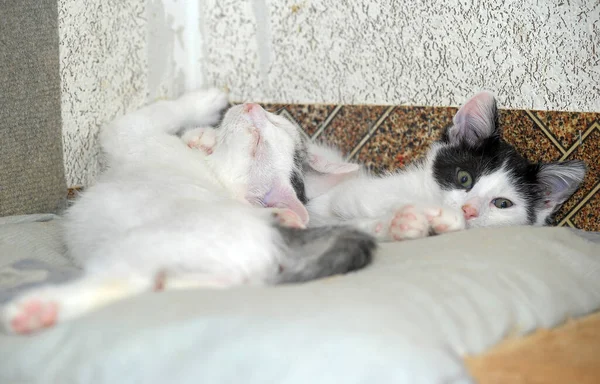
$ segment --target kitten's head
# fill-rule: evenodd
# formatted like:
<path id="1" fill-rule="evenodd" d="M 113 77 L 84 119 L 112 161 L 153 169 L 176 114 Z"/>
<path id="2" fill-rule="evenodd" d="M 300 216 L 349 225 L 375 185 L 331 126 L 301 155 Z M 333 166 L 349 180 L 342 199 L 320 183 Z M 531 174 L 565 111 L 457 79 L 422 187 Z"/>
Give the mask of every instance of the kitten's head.
<path id="1" fill-rule="evenodd" d="M 229 178 L 234 183 L 246 186 L 245 197 L 251 204 L 291 209 L 307 224 L 308 214 L 300 199 L 304 199 L 304 188 L 301 170 L 301 165 L 306 155 L 306 144 L 296 126 L 283 117 L 267 112 L 257 104 L 246 103 L 234 106 L 227 111 L 216 134 L 217 143 L 210 158 L 212 163 L 219 168 L 219 173 Z M 303 193 L 297 195 L 295 187 Z"/>
<path id="2" fill-rule="evenodd" d="M 496 102 L 492 94 L 483 92 L 474 96 L 458 111 L 453 120 L 453 125 L 447 129 L 441 141 L 432 147 L 427 157 L 432 167 L 434 179 L 442 189 L 443 203 L 463 211 L 468 227 L 479 227 L 517 225 L 548 225 L 552 215 L 575 191 L 583 180 L 585 173 L 585 165 L 579 161 L 556 162 L 545 164 L 532 164 L 518 154 L 514 148 L 500 138 Z"/>

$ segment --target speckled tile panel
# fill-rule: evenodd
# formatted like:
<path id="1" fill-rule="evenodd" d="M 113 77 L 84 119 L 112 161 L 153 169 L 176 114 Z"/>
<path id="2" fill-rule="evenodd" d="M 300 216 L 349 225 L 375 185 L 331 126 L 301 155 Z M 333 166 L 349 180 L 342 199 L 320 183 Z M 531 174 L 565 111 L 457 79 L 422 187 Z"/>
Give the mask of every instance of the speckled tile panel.
<path id="1" fill-rule="evenodd" d="M 455 108 L 411 107 L 397 107 L 380 126 L 372 137 L 360 150 L 357 154 L 356 159 L 365 164 L 373 171 L 377 173 L 396 170 L 425 155 L 430 143 L 440 138 L 444 129 L 452 123 L 452 117 L 457 112 Z"/>
<path id="2" fill-rule="evenodd" d="M 600 125 L 597 125 L 597 128 L 592 128 L 591 132 L 567 159 L 579 159 L 585 161 L 587 168 L 587 173 L 586 178 L 579 189 L 563 206 L 557 217 L 559 223 L 564 217 L 568 217 L 572 214 L 574 214 L 573 209 L 582 201 L 590 197 L 590 192 L 600 184 Z M 596 206 L 595 209 L 598 221 L 600 221 L 600 206 Z M 599 190 L 596 194 L 600 194 Z"/>
<path id="3" fill-rule="evenodd" d="M 600 100 L 598 96 L 600 29 L 600 8 L 597 1 L 522 0 L 504 1 L 402 1 L 338 2 L 331 0 L 282 0 L 276 1 L 206 0 L 202 9 L 204 25 L 204 70 L 208 83 L 229 88 L 235 100 L 286 103 L 306 103 L 459 106 L 478 90 L 488 89 L 502 96 L 504 108 L 600 112 Z"/>
<path id="4" fill-rule="evenodd" d="M 597 120 L 597 113 L 556 112 L 540 111 L 535 111 L 534 114 L 557 140 L 563 148 L 568 149 L 579 140 L 579 134 L 584 132 Z"/>
<path id="5" fill-rule="evenodd" d="M 549 162 L 560 158 L 562 153 L 528 115 L 526 111 L 516 110 L 500 110 L 500 121 L 502 128 L 502 135 L 505 140 L 519 149 L 519 151 L 524 157 L 533 162 Z"/>
<path id="6" fill-rule="evenodd" d="M 284 108 L 291 116 L 304 130 L 309 136 L 314 135 L 323 125 L 336 107 L 332 105 L 298 105 L 290 104 L 292 105 L 276 104 L 263 104 L 264 108 L 272 112 L 277 112 Z"/>
<path id="7" fill-rule="evenodd" d="M 341 150 L 345 156 L 349 155 L 353 148 L 355 148 L 366 134 L 372 129 L 382 115 L 386 108 L 382 106 L 343 106 L 335 116 L 317 139 L 319 142 L 332 145 Z"/>
<path id="8" fill-rule="evenodd" d="M 596 193 L 574 216 L 570 219 L 574 226 L 578 228 L 584 228 L 590 231 L 600 231 L 600 193 Z"/>

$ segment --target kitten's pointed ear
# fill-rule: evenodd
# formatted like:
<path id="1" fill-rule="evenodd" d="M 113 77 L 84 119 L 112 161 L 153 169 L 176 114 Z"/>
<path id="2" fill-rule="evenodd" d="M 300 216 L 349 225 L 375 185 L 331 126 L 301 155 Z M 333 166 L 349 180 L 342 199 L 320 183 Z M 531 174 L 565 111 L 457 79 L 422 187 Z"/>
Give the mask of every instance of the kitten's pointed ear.
<path id="1" fill-rule="evenodd" d="M 453 144 L 466 143 L 472 145 L 477 145 L 484 140 L 497 133 L 497 110 L 496 101 L 492 93 L 486 91 L 478 93 L 474 96 L 461 107 L 453 119 L 453 126 L 448 129 L 446 133 L 446 137 L 449 142 Z"/>
<path id="2" fill-rule="evenodd" d="M 271 189 L 264 198 L 264 202 L 267 207 L 284 208 L 288 208 L 295 212 L 305 225 L 308 224 L 309 218 L 308 212 L 302 203 L 298 198 L 293 188 L 289 185 L 276 181 Z"/>
<path id="3" fill-rule="evenodd" d="M 360 165 L 351 163 L 338 161 L 333 161 L 329 159 L 325 156 L 315 153 L 309 153 L 307 161 L 308 165 L 314 170 L 320 173 L 327 174 L 338 175 L 354 173 L 358 172 L 360 168 Z"/>
<path id="4" fill-rule="evenodd" d="M 538 173 L 538 180 L 546 196 L 545 203 L 545 208 L 553 210 L 568 199 L 577 189 L 585 177 L 586 169 L 585 164 L 581 161 L 574 160 L 574 161 L 557 162 L 540 165 Z"/>
<path id="5" fill-rule="evenodd" d="M 306 162 L 310 168 L 317 172 L 308 172 L 305 174 L 306 180 L 306 196 L 311 199 L 321 195 L 342 182 L 347 179 L 356 176 L 360 170 L 360 166 L 357 164 L 346 162 L 338 158 L 340 156 L 329 154 L 321 148 L 319 151 L 318 147 L 316 150 L 309 150 L 308 158 Z"/>

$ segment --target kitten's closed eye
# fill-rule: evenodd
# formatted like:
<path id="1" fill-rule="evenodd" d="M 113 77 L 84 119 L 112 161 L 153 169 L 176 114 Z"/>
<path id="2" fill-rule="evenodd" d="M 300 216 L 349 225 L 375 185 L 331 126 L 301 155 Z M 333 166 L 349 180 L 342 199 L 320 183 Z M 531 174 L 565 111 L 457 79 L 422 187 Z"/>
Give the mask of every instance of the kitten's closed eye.
<path id="1" fill-rule="evenodd" d="M 467 171 L 466 171 L 459 168 L 457 170 L 457 174 L 456 178 L 458 185 L 459 185 L 467 190 L 467 191 L 471 189 L 473 185 L 473 178 L 471 174 Z"/>
<path id="2" fill-rule="evenodd" d="M 509 208 L 513 206 L 513 202 L 507 199 L 503 198 L 497 198 L 492 200 L 492 204 L 496 207 L 500 209 L 504 209 Z"/>

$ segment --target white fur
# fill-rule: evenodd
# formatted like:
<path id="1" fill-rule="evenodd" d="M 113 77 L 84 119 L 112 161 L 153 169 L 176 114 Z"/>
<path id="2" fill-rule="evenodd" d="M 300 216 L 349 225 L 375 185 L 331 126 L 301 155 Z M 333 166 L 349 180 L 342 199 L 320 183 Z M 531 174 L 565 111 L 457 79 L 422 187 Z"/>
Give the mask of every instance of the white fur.
<path id="1" fill-rule="evenodd" d="M 188 94 L 175 101 L 160 101 L 118 119 L 101 132 L 101 144 L 107 156 L 109 169 L 69 210 L 65 218 L 66 239 L 70 255 L 84 266 L 85 276 L 80 280 L 64 285 L 35 289 L 15 299 L 2 309 L 1 320 L 9 331 L 23 332 L 50 325 L 51 321 L 63 321 L 105 304 L 156 287 L 223 286 L 266 283 L 278 272 L 281 241 L 273 223 L 272 212 L 281 214 L 281 208 L 297 202 L 284 200 L 295 196 L 289 180 L 294 167 L 293 154 L 300 137 L 295 127 L 284 118 L 268 114 L 257 105 L 238 105 L 229 110 L 219 129 L 202 128 L 191 131 L 185 138 L 197 137 L 208 129 L 208 134 L 199 143 L 206 144 L 210 151 L 199 151 L 188 148 L 175 133 L 185 126 L 209 126 L 217 122 L 220 112 L 227 104 L 226 95 L 213 89 Z M 260 208 L 268 195 L 276 209 Z M 29 316 L 27 326 L 15 325 L 24 316 Z M 280 215 L 284 223 L 290 220 L 289 213 Z M 58 314 L 51 320 L 53 310 Z"/>
<path id="2" fill-rule="evenodd" d="M 465 229 L 465 222 L 460 209 L 444 203 L 444 193 L 432 177 L 432 166 L 439 144 L 434 144 L 424 162 L 411 165 L 405 170 L 392 175 L 380 177 L 370 175 L 365 172 L 355 173 L 349 178 L 340 182 L 332 188 L 312 198 L 307 205 L 312 226 L 335 224 L 350 224 L 371 234 L 382 240 L 400 240 L 427 236 L 430 230 L 436 232 L 435 227 L 441 229 L 440 233 L 449 231 Z M 321 179 L 327 179 L 330 175 L 313 173 L 306 176 L 307 190 L 311 187 L 311 180 L 316 180 L 320 183 L 325 183 Z M 402 224 L 407 224 L 401 217 L 405 216 L 407 205 L 412 215 L 408 217 L 413 224 L 422 227 L 417 230 L 412 225 L 402 231 Z M 309 147 L 310 153 L 320 153 L 319 145 L 312 143 Z M 338 156 L 337 162 L 344 162 L 342 157 Z M 423 228 L 423 222 L 427 223 Z"/>

